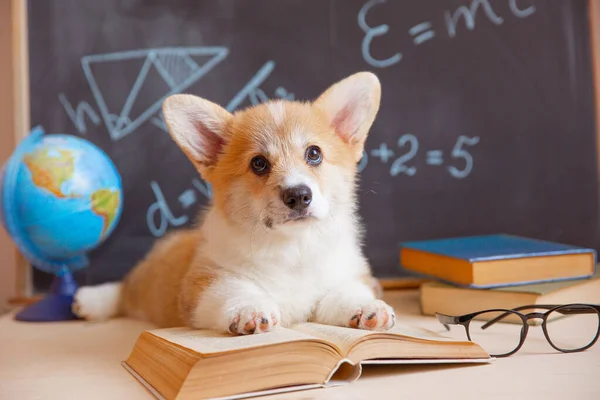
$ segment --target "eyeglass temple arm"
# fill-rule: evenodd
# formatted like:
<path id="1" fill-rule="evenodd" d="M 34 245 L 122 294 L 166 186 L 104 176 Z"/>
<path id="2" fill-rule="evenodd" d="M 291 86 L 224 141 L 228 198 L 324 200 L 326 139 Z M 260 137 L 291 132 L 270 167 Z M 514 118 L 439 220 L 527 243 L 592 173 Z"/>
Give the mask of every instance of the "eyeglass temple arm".
<path id="1" fill-rule="evenodd" d="M 449 331 L 450 329 L 449 325 L 452 325 L 459 324 L 459 318 L 457 317 L 447 315 L 439 313 L 435 313 L 436 316 L 439 322 L 443 324 L 445 328 Z"/>
<path id="2" fill-rule="evenodd" d="M 573 304 L 575 305 L 568 305 L 564 306 L 554 311 L 564 314 L 590 313 L 600 312 L 600 305 L 584 304 L 586 305 Z M 592 307 L 595 311 L 591 309 Z"/>
<path id="3" fill-rule="evenodd" d="M 590 306 L 594 308 L 600 312 L 600 305 L 574 305 L 570 306 L 565 306 L 558 309 L 554 311 L 564 314 L 592 313 L 595 312 L 590 309 Z M 526 309 L 544 309 L 549 310 L 558 306 L 556 305 L 526 305 L 524 306 L 517 307 L 511 310 L 514 311 L 520 311 Z M 511 314 L 510 312 L 505 312 L 481 326 L 481 329 L 485 329 L 490 326 Z"/>

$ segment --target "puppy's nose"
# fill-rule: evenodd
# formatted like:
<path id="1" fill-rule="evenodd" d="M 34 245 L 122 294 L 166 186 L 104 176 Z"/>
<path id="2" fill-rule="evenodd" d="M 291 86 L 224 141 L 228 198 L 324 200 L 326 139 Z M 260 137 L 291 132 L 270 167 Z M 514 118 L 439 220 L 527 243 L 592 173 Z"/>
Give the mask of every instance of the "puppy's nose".
<path id="1" fill-rule="evenodd" d="M 312 200 L 312 193 L 309 187 L 305 185 L 299 185 L 292 187 L 283 189 L 281 192 L 282 199 L 284 203 L 288 207 L 293 210 L 302 210 L 308 207 Z"/>

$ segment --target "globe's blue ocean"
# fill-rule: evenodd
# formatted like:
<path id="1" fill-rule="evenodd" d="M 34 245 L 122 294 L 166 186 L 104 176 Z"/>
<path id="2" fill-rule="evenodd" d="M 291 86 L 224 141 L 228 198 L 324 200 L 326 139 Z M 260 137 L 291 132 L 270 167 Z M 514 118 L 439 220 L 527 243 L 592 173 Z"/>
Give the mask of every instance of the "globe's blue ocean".
<path id="1" fill-rule="evenodd" d="M 99 240 L 103 222 L 102 217 L 92 212 L 90 204 L 91 200 L 89 193 L 80 198 L 72 199 L 59 198 L 39 189 L 34 185 L 29 171 L 25 168 L 20 168 L 18 180 L 20 184 L 15 197 L 19 215 L 21 215 L 21 228 L 30 238 L 40 252 L 52 258 L 71 258 L 81 254 L 82 250 L 89 251 Z"/>

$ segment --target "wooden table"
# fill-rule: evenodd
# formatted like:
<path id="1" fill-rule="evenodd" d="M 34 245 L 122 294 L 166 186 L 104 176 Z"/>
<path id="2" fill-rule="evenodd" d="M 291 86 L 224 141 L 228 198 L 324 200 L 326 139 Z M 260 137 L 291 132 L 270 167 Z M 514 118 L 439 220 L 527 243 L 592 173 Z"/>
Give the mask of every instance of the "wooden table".
<path id="1" fill-rule="evenodd" d="M 356 383 L 347 386 L 290 393 L 263 398 L 268 399 L 434 399 L 446 400 L 457 399 L 523 399 L 600 400 L 600 343 L 586 352 L 570 354 L 557 353 L 545 340 L 540 327 L 531 327 L 527 343 L 518 354 L 483 365 L 471 365 L 371 366 L 365 367 L 364 374 Z M 119 363 L 127 357 L 140 332 L 154 326 L 130 319 L 118 319 L 102 323 L 92 323 L 81 321 L 58 323 L 22 323 L 14 321 L 11 314 L 0 317 L 0 400 L 53 399 L 154 399 Z M 416 290 L 386 292 L 386 298 L 396 309 L 401 323 L 414 324 L 439 332 L 445 331 L 433 318 L 419 315 L 418 294 Z M 463 338 L 463 332 L 456 328 L 451 335 Z"/>

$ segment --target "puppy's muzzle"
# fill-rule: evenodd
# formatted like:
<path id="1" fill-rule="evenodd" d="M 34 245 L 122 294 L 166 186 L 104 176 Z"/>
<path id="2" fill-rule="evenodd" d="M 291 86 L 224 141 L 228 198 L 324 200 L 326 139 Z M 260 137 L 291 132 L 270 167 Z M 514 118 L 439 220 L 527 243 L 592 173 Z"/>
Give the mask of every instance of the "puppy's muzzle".
<path id="1" fill-rule="evenodd" d="M 297 211 L 301 211 L 307 208 L 310 204 L 312 200 L 312 191 L 308 186 L 304 185 L 292 186 L 294 187 L 285 188 L 281 190 L 281 196 L 282 200 L 287 207 L 293 210 Z"/>

